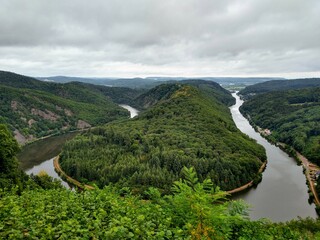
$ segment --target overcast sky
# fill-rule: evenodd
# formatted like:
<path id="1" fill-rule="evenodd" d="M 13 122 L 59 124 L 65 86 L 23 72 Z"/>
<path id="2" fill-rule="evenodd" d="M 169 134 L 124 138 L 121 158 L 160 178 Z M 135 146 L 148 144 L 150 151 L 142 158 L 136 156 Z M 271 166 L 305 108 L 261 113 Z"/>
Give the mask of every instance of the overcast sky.
<path id="1" fill-rule="evenodd" d="M 274 76 L 294 78 L 299 77 L 320 77 L 320 0 L 314 0 L 125 0 L 56 0 L 52 1 L 36 0 L 0 0 L 0 69 L 32 76 L 47 76 L 58 75 L 104 77 L 184 76 Z"/>

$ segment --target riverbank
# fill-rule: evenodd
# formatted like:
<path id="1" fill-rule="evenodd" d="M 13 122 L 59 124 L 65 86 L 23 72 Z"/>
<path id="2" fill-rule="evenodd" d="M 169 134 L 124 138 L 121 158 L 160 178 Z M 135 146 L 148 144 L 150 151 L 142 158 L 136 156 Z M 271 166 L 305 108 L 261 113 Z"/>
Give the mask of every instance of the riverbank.
<path id="1" fill-rule="evenodd" d="M 320 167 L 312 163 L 305 157 L 298 152 L 296 151 L 297 156 L 301 162 L 304 168 L 304 172 L 306 176 L 308 182 L 309 188 L 313 195 L 314 199 L 314 203 L 318 206 L 320 206 L 320 203 L 319 196 L 315 188 L 316 184 L 316 183 L 312 178 L 312 173 L 313 173 L 320 170 Z"/>
<path id="2" fill-rule="evenodd" d="M 59 159 L 60 157 L 59 155 L 55 157 L 53 162 L 55 171 L 59 174 L 60 177 L 64 179 L 69 183 L 81 189 L 89 190 L 93 190 L 94 188 L 95 187 L 85 184 L 81 183 L 78 181 L 67 175 L 62 169 L 59 163 Z"/>
<path id="3" fill-rule="evenodd" d="M 276 143 L 268 138 L 269 134 L 265 134 L 265 130 L 261 129 L 262 128 L 257 127 L 258 131 L 261 135 L 263 137 L 271 143 L 281 148 L 281 150 L 285 151 L 287 154 L 295 159 L 300 166 L 300 163 L 303 167 L 303 171 L 305 176 L 306 176 L 307 182 L 308 187 L 312 194 L 315 205 L 319 207 L 320 205 L 320 201 L 319 196 L 315 188 L 316 184 L 316 181 L 312 179 L 312 173 L 314 174 L 315 172 L 320 171 L 320 167 L 313 163 L 308 160 L 307 158 L 297 151 L 284 143 L 276 142 Z"/>
<path id="4" fill-rule="evenodd" d="M 232 194 L 240 192 L 245 190 L 253 186 L 254 185 L 254 181 L 253 180 L 248 183 L 240 187 L 236 188 L 232 190 L 227 191 L 228 194 Z M 265 169 L 267 164 L 267 161 L 265 161 L 260 168 L 258 172 L 258 174 L 262 173 Z"/>
<path id="5" fill-rule="evenodd" d="M 54 134 L 48 135 L 38 138 L 33 138 L 32 140 L 24 142 L 23 144 L 19 144 L 21 148 L 22 147 L 23 147 L 36 142 L 39 141 L 47 139 L 52 137 L 61 136 L 67 134 L 68 134 L 86 131 L 95 127 L 89 127 L 91 128 L 86 128 L 74 130 L 70 131 L 62 132 L 58 134 Z"/>
<path id="6" fill-rule="evenodd" d="M 95 189 L 93 186 L 84 184 L 76 180 L 65 173 L 62 169 L 59 163 L 59 155 L 55 157 L 53 162 L 55 171 L 64 179 L 69 183 L 76 186 L 81 189 L 91 190 Z M 232 194 L 240 192 L 245 190 L 253 186 L 254 185 L 254 181 L 253 180 L 248 183 L 244 185 L 234 189 L 225 192 L 229 193 L 227 194 Z M 266 160 L 261 166 L 258 172 L 258 174 L 260 174 L 265 170 L 267 163 L 267 161 Z"/>
<path id="7" fill-rule="evenodd" d="M 307 158 L 297 151 L 290 146 L 284 143 L 276 142 L 271 139 L 270 139 L 269 135 L 271 135 L 271 131 L 269 134 L 266 134 L 266 129 L 262 129 L 258 126 L 254 126 L 254 129 L 264 138 L 269 142 L 277 146 L 291 157 L 295 159 L 300 166 L 300 163 L 303 167 L 303 171 L 306 178 L 309 191 L 312 193 L 313 201 L 317 207 L 320 207 L 320 199 L 318 194 L 316 190 L 316 180 L 312 178 L 312 174 L 313 174 L 318 171 L 320 171 L 320 167 L 313 163 L 308 160 Z"/>

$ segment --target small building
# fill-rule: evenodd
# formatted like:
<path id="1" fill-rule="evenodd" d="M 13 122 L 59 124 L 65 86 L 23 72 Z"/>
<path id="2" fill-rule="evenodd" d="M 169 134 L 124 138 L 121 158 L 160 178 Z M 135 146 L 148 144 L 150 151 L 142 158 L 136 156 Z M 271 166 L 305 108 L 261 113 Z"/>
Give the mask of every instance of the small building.
<path id="1" fill-rule="evenodd" d="M 267 136 L 271 135 L 271 131 L 268 129 L 264 129 L 263 132 L 263 134 Z"/>

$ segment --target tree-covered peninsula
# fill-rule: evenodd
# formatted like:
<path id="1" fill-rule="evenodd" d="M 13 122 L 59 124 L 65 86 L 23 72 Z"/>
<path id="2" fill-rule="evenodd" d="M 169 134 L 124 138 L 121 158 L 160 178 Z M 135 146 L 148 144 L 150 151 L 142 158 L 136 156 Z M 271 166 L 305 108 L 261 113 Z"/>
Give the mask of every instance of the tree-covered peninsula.
<path id="1" fill-rule="evenodd" d="M 181 177 L 181 171 L 183 167 L 194 167 L 201 181 L 207 178 L 211 179 L 214 185 L 224 190 L 230 190 L 245 184 L 254 179 L 259 180 L 258 170 L 266 158 L 264 149 L 253 140 L 239 131 L 232 120 L 230 112 L 226 103 L 230 105 L 233 101 L 229 93 L 216 84 L 209 84 L 201 83 L 198 87 L 182 84 L 172 84 L 160 85 L 141 97 L 140 100 L 147 109 L 134 119 L 115 122 L 102 127 L 96 128 L 80 135 L 66 144 L 60 157 L 60 163 L 65 172 L 80 181 L 94 183 L 101 187 L 113 183 L 122 187 L 130 187 L 133 191 L 142 192 L 150 186 L 156 187 L 166 193 L 170 192 L 172 183 Z"/>

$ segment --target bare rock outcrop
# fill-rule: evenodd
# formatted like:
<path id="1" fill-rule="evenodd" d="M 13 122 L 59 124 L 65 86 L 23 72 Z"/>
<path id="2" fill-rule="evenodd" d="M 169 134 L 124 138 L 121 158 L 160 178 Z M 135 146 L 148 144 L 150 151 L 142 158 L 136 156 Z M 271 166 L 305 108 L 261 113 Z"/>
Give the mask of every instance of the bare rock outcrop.
<path id="1" fill-rule="evenodd" d="M 88 128 L 92 126 L 88 123 L 82 120 L 78 120 L 77 124 L 77 128 L 80 129 Z"/>
<path id="2" fill-rule="evenodd" d="M 31 110 L 31 114 L 34 115 L 40 116 L 41 117 L 47 120 L 48 120 L 55 122 L 59 117 L 60 119 L 60 116 L 46 109 L 45 112 L 41 110 L 33 108 Z"/>

